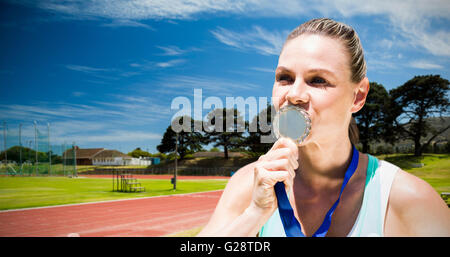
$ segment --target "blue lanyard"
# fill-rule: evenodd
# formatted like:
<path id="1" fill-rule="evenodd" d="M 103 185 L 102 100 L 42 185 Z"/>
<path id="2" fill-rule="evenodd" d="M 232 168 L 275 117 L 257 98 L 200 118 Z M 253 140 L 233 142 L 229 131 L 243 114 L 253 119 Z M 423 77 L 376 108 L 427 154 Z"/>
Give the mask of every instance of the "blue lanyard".
<path id="1" fill-rule="evenodd" d="M 288 237 L 306 237 L 302 232 L 300 223 L 298 221 L 295 217 L 294 213 L 289 201 L 285 190 L 285 186 L 283 182 L 277 182 L 275 185 L 275 192 L 278 202 L 278 206 L 279 212 L 284 228 L 285 232 Z M 331 219 L 334 212 L 340 200 L 343 191 L 348 182 L 356 170 L 358 165 L 359 153 L 356 149 L 354 145 L 352 145 L 352 159 L 350 165 L 345 173 L 343 182 L 338 199 L 337 200 L 326 214 L 326 215 L 322 224 L 316 232 L 311 237 L 324 237 L 327 233 L 331 224 Z"/>

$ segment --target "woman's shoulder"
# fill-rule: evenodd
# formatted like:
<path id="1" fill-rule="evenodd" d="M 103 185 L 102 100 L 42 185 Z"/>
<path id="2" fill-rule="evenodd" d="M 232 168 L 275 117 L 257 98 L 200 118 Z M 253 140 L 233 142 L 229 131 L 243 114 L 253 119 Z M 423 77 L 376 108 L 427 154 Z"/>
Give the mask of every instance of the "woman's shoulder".
<path id="1" fill-rule="evenodd" d="M 421 179 L 401 169 L 399 169 L 396 174 L 392 185 L 390 197 L 391 203 L 395 205 L 400 205 L 397 207 L 408 207 L 411 205 L 424 202 L 431 197 L 433 198 L 437 193 L 428 183 Z"/>
<path id="2" fill-rule="evenodd" d="M 434 235 L 443 233 L 447 235 L 450 233 L 450 218 L 447 206 L 436 191 L 427 182 L 399 168 L 395 175 L 390 192 L 386 223 L 395 223 L 394 226 L 399 231 L 410 233 L 412 235 Z"/>

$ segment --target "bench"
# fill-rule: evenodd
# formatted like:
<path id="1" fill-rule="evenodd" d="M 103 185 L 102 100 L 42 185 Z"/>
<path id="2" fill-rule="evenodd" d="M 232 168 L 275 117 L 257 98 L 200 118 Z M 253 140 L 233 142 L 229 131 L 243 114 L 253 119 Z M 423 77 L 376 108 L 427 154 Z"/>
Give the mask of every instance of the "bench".
<path id="1" fill-rule="evenodd" d="M 120 185 L 120 189 L 116 190 L 118 191 L 123 192 L 140 192 L 145 191 L 145 187 L 142 187 L 141 183 L 136 181 L 138 180 L 137 179 L 132 177 L 132 175 L 130 174 L 117 174 L 117 178 L 120 177 L 120 184 L 118 180 L 118 186 Z M 113 182 L 114 184 L 114 179 Z"/>

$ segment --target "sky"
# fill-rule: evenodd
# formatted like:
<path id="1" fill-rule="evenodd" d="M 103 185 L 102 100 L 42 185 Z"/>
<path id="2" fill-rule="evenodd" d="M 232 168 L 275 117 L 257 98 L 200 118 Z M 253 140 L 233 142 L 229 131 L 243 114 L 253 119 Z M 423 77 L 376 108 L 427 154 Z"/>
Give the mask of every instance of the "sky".
<path id="1" fill-rule="evenodd" d="M 400 86 L 417 75 L 438 74 L 450 80 L 450 0 L 415 1 L 375 0 L 360 1 L 338 0 L 334 1 L 226 0 L 164 0 L 160 1 L 76 0 L 57 1 L 51 0 L 22 1 L 0 1 L 0 121 L 7 124 L 8 133 L 7 146 L 17 145 L 18 124 L 22 124 L 22 143 L 34 139 L 34 121 L 43 134 L 50 123 L 50 144 L 76 143 L 81 148 L 100 148 L 114 149 L 127 153 L 138 147 L 154 153 L 166 129 L 177 110 L 171 109 L 171 103 L 177 97 L 185 97 L 194 102 L 194 89 L 202 89 L 202 98 L 217 97 L 225 103 L 227 97 L 241 97 L 270 98 L 280 50 L 287 35 L 299 25 L 313 18 L 328 17 L 352 26 L 360 36 L 365 53 L 368 80 L 384 85 L 387 90 Z M 2 135 L 0 150 L 5 149 Z M 202 109 L 202 117 L 211 110 Z"/>

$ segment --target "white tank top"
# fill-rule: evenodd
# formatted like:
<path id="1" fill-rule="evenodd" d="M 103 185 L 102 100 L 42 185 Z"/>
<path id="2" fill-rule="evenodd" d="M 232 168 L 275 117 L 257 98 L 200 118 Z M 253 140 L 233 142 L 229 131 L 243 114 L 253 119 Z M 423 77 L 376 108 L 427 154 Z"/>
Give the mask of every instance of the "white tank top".
<path id="1" fill-rule="evenodd" d="M 384 223 L 389 195 L 392 183 L 396 173 L 399 168 L 391 163 L 378 159 L 368 154 L 369 159 L 368 162 L 366 180 L 362 205 L 357 218 L 353 227 L 347 236 L 354 237 L 384 236 Z M 263 237 L 286 237 L 278 209 L 277 209 L 261 229 L 259 235 Z"/>

